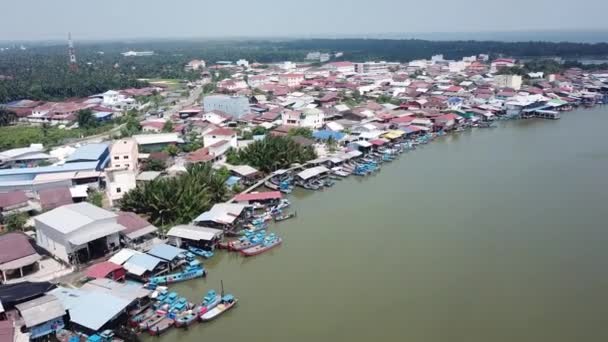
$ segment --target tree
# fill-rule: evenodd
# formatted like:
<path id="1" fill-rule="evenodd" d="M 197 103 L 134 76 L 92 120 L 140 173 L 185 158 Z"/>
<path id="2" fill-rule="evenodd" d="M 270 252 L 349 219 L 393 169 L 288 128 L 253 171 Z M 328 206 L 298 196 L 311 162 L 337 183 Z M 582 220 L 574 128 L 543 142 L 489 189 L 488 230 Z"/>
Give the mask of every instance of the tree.
<path id="1" fill-rule="evenodd" d="M 0 108 L 0 126 L 7 126 L 11 124 L 17 120 L 17 116 L 14 112 L 10 111 Z"/>
<path id="2" fill-rule="evenodd" d="M 28 219 L 28 215 L 25 213 L 11 213 L 4 218 L 4 222 L 8 231 L 22 231 L 24 228 L 26 224 Z"/>
<path id="3" fill-rule="evenodd" d="M 176 145 L 169 145 L 165 148 L 165 152 L 171 156 L 172 157 L 178 156 L 179 150 Z"/>
<path id="4" fill-rule="evenodd" d="M 246 164 L 257 168 L 268 173 L 275 171 L 282 168 L 286 168 L 295 163 L 304 163 L 317 157 L 314 149 L 310 146 L 303 146 L 295 142 L 291 137 L 275 136 L 267 136 L 265 139 L 253 142 L 245 148 L 238 151 L 230 150 L 227 153 L 227 159 L 229 163 L 237 165 L 242 164 Z"/>
<path id="5" fill-rule="evenodd" d="M 228 175 L 222 171 L 216 172 L 209 163 L 200 163 L 189 167 L 187 172 L 176 177 L 166 178 L 161 178 L 145 183 L 126 193 L 121 201 L 121 210 L 130 211 L 147 216 L 153 224 L 164 227 L 177 224 L 188 224 L 197 216 L 210 209 L 213 204 L 225 201 L 228 194 L 228 190 L 225 185 Z"/>
<path id="6" fill-rule="evenodd" d="M 77 112 L 77 119 L 78 125 L 79 127 L 84 129 L 93 128 L 97 126 L 97 121 L 92 112 L 90 109 L 85 109 Z"/>
<path id="7" fill-rule="evenodd" d="M 174 130 L 174 125 L 172 121 L 171 120 L 167 120 L 164 124 L 162 128 L 162 132 L 167 133 L 172 133 Z"/>
<path id="8" fill-rule="evenodd" d="M 337 142 L 332 135 L 327 139 L 326 144 L 330 152 L 333 153 L 337 150 Z"/>
<path id="9" fill-rule="evenodd" d="M 302 127 L 299 127 L 295 128 L 289 129 L 288 136 L 292 137 L 296 136 L 300 136 L 311 139 L 313 138 L 313 131 L 309 128 Z"/>
<path id="10" fill-rule="evenodd" d="M 265 135 L 267 133 L 267 129 L 261 126 L 257 126 L 253 128 L 252 133 L 252 134 L 257 136 L 258 135 Z"/>
<path id="11" fill-rule="evenodd" d="M 91 203 L 92 204 L 101 208 L 103 207 L 103 193 L 99 191 L 95 190 L 90 190 L 87 197 L 87 202 Z"/>
<path id="12" fill-rule="evenodd" d="M 142 168 L 143 171 L 163 171 L 167 168 L 165 162 L 159 159 L 150 159 L 143 163 Z"/>

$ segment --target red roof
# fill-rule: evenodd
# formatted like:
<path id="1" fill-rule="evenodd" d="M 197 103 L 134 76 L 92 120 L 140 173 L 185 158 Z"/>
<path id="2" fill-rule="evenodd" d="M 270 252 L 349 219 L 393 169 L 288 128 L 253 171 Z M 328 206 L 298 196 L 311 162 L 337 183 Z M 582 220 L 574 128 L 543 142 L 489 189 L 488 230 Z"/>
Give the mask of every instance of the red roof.
<path id="1" fill-rule="evenodd" d="M 438 120 L 447 120 L 445 121 L 452 120 L 456 120 L 460 118 L 461 117 L 457 115 L 452 113 L 448 113 L 448 114 L 441 115 L 436 117 L 435 119 Z"/>
<path id="2" fill-rule="evenodd" d="M 40 203 L 43 210 L 50 210 L 59 207 L 63 205 L 72 204 L 73 200 L 72 195 L 68 187 L 61 187 L 57 188 L 44 189 L 39 191 Z"/>
<path id="3" fill-rule="evenodd" d="M 193 162 L 206 162 L 211 160 L 215 157 L 209 153 L 209 151 L 208 147 L 204 147 L 188 154 L 187 159 L 188 161 Z"/>
<path id="4" fill-rule="evenodd" d="M 276 199 L 280 199 L 283 197 L 282 196 L 281 192 L 277 191 L 273 191 L 269 192 L 263 192 L 243 194 L 236 195 L 234 199 L 238 202 L 253 201 L 259 201 Z"/>
<path id="5" fill-rule="evenodd" d="M 149 222 L 138 215 L 132 212 L 118 212 L 117 223 L 125 227 L 125 229 L 121 231 L 121 233 L 127 235 L 134 232 L 146 227 L 151 226 Z"/>
<path id="6" fill-rule="evenodd" d="M 382 146 L 387 143 L 385 142 L 387 141 L 380 139 L 376 139 L 368 141 L 373 145 L 378 146 Z"/>
<path id="7" fill-rule="evenodd" d="M 28 199 L 25 193 L 26 192 L 20 191 L 10 191 L 12 192 L 0 193 L 0 208 L 5 208 L 13 206 L 24 203 L 28 201 Z"/>
<path id="8" fill-rule="evenodd" d="M 113 272 L 124 269 L 123 267 L 108 261 L 107 261 L 95 264 L 86 269 L 85 273 L 86 277 L 98 279 L 101 278 L 105 278 Z"/>
<path id="9" fill-rule="evenodd" d="M 414 116 L 403 116 L 395 118 L 394 118 L 389 122 L 398 124 L 401 123 L 408 123 L 412 122 L 415 118 Z"/>
<path id="10" fill-rule="evenodd" d="M 207 134 L 207 135 L 224 136 L 232 136 L 236 134 L 236 132 L 230 129 L 224 128 L 218 128 L 208 133 Z"/>
<path id="11" fill-rule="evenodd" d="M 8 233 L 0 236 L 0 264 L 23 258 L 32 255 L 37 253 L 32 246 L 27 236 L 23 234 L 19 233 Z"/>
<path id="12" fill-rule="evenodd" d="M 9 320 L 4 320 L 6 321 L 0 321 L 0 342 L 13 342 L 14 340 L 14 335 L 15 329 L 13 326 L 13 322 Z"/>

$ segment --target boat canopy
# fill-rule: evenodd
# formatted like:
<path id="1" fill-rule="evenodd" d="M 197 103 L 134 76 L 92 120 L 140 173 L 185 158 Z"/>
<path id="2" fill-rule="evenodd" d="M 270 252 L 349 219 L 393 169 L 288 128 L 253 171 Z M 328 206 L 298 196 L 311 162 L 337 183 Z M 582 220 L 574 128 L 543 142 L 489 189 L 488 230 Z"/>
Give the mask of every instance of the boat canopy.
<path id="1" fill-rule="evenodd" d="M 330 170 L 323 166 L 318 166 L 313 168 L 307 169 L 299 173 L 298 174 L 297 176 L 303 180 L 307 180 L 312 178 L 323 174 L 329 172 L 329 171 Z"/>

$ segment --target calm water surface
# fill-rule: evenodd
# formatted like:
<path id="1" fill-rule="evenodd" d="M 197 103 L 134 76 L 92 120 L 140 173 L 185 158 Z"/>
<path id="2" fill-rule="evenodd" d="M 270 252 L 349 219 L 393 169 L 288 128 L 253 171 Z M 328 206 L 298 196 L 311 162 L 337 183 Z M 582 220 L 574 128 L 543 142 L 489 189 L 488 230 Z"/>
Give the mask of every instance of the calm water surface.
<path id="1" fill-rule="evenodd" d="M 605 220 L 608 212 L 608 107 L 565 113 L 560 121 L 536 120 L 503 123 L 499 129 L 476 130 L 444 138 L 401 157 L 373 177 L 345 179 L 330 190 L 318 192 L 297 192 L 291 198 L 299 217 L 274 228 L 285 240 L 282 246 L 269 253 L 250 259 L 222 252 L 208 263 L 208 279 L 181 284 L 172 288 L 192 300 L 200 300 L 207 289 L 218 288 L 222 278 L 226 288 L 241 298 L 238 307 L 211 324 L 199 324 L 186 331 L 173 330 L 159 339 L 166 341 L 389 341 L 537 342 L 608 341 L 608 227 Z"/>

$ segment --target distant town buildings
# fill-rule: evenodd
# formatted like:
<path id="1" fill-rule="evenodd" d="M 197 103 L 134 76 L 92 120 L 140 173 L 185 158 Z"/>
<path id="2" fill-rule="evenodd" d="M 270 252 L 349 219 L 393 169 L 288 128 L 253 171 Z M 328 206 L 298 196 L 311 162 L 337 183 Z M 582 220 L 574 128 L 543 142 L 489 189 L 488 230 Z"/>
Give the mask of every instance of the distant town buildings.
<path id="1" fill-rule="evenodd" d="M 135 57 L 150 56 L 154 55 L 154 51 L 129 51 L 121 53 L 124 57 Z"/>
<path id="2" fill-rule="evenodd" d="M 203 69 L 206 67 L 206 62 L 203 60 L 192 60 L 186 64 L 185 69 L 187 71 L 195 71 Z"/>
<path id="3" fill-rule="evenodd" d="M 217 110 L 227 113 L 233 117 L 237 119 L 245 115 L 250 113 L 249 102 L 247 97 L 243 96 L 215 95 L 211 95 L 203 97 L 203 108 L 204 112 L 209 112 Z"/>

